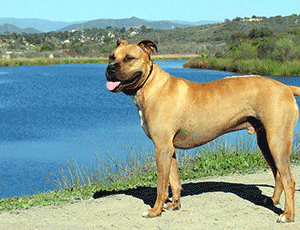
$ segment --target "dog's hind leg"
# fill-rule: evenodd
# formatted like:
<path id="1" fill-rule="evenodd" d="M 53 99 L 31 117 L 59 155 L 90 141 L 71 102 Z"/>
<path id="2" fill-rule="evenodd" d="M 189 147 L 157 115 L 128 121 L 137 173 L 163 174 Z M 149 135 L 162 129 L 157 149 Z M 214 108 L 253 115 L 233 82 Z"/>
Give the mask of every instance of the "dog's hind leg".
<path id="1" fill-rule="evenodd" d="M 260 128 L 257 132 L 257 137 L 258 145 L 260 148 L 266 161 L 272 170 L 275 181 L 275 187 L 273 195 L 271 198 L 272 199 L 272 203 L 275 205 L 279 203 L 280 197 L 283 191 L 283 187 L 279 172 L 278 171 L 272 155 L 271 154 L 268 143 L 266 138 L 266 134 L 264 128 Z M 265 204 L 267 204 L 267 201 L 265 201 Z"/>
<path id="2" fill-rule="evenodd" d="M 170 210 L 179 210 L 181 207 L 180 200 L 180 196 L 182 188 L 178 173 L 178 168 L 176 160 L 175 153 L 174 154 L 172 158 L 171 165 L 169 180 L 169 181 L 172 191 L 172 202 L 170 202 L 164 205 L 164 208 Z"/>
<path id="3" fill-rule="evenodd" d="M 285 206 L 284 213 L 279 217 L 278 222 L 285 222 L 294 221 L 294 204 L 295 182 L 293 178 L 290 167 L 290 153 L 292 149 L 292 135 L 287 135 L 291 138 L 283 137 L 281 143 L 277 140 L 269 141 L 270 149 L 276 165 L 278 171 L 275 178 L 278 189 L 274 191 L 274 198 L 273 196 L 274 202 L 278 201 L 276 196 L 280 196 L 280 191 L 282 185 L 285 193 Z M 281 184 L 280 182 L 281 179 Z"/>
<path id="4" fill-rule="evenodd" d="M 284 213 L 279 217 L 278 222 L 289 222 L 294 221 L 294 213 L 295 209 L 294 204 L 295 182 L 292 176 L 290 165 L 290 156 L 292 148 L 293 131 L 295 124 L 295 120 L 293 116 L 293 111 L 287 109 L 287 112 L 280 114 L 276 118 L 268 120 L 265 125 L 265 135 L 269 152 L 266 152 L 264 147 L 264 154 L 273 171 L 275 179 L 275 189 L 274 194 L 272 198 L 274 204 L 278 203 L 283 188 L 285 195 L 285 206 Z M 282 117 L 286 117 L 288 119 L 283 120 Z M 273 160 L 274 161 L 270 160 L 272 155 Z M 261 135 L 258 139 L 263 138 Z M 262 146 L 262 143 L 259 144 Z"/>

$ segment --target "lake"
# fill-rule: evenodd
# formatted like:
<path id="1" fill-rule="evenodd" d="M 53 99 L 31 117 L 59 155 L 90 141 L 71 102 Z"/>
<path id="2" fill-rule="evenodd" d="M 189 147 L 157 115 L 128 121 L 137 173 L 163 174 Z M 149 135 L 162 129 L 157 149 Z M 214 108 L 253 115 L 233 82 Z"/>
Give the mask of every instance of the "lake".
<path id="1" fill-rule="evenodd" d="M 29 195 L 53 189 L 53 185 L 45 182 L 47 172 L 56 172 L 60 167 L 65 167 L 66 161 L 74 158 L 78 165 L 89 165 L 96 153 L 102 156 L 106 156 L 106 152 L 112 155 L 116 154 L 120 159 L 124 159 L 124 155 L 128 150 L 123 146 L 140 146 L 146 149 L 153 148 L 152 143 L 146 136 L 142 130 L 136 108 L 130 98 L 122 93 L 114 94 L 109 92 L 106 88 L 105 68 L 106 64 L 74 64 L 70 65 L 61 65 L 14 67 L 0 67 L 0 165 L 0 198 Z M 204 82 L 215 80 L 236 74 L 226 72 L 203 70 L 185 69 L 181 67 L 185 61 L 158 61 L 157 64 L 163 69 L 173 75 L 195 81 Z M 287 84 L 300 86 L 300 77 L 277 77 L 275 79 Z M 227 134 L 225 138 L 233 141 L 237 134 Z M 241 134 L 247 136 L 246 131 L 240 131 Z M 299 131 L 299 121 L 295 131 Z M 296 101 L 300 104 L 299 96 Z"/>

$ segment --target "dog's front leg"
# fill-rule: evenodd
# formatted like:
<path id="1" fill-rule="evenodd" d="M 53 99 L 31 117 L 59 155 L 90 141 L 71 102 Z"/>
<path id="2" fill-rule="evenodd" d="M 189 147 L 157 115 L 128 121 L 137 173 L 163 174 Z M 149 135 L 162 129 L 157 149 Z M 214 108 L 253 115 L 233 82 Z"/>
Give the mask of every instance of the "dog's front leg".
<path id="1" fill-rule="evenodd" d="M 172 143 L 169 144 L 162 145 L 159 145 L 155 144 L 156 161 L 157 165 L 158 180 L 157 183 L 157 197 L 156 202 L 153 208 L 148 210 L 147 211 L 143 213 L 143 217 L 155 217 L 160 216 L 161 213 L 163 209 L 164 202 L 166 201 L 168 192 L 168 187 L 170 171 L 172 157 L 175 151 L 175 149 Z"/>
<path id="2" fill-rule="evenodd" d="M 181 207 L 180 200 L 180 196 L 182 188 L 178 172 L 178 168 L 176 160 L 175 153 L 172 158 L 170 171 L 169 180 L 170 185 L 172 190 L 172 202 L 170 202 L 166 204 L 164 204 L 164 209 L 171 210 L 179 210 Z"/>

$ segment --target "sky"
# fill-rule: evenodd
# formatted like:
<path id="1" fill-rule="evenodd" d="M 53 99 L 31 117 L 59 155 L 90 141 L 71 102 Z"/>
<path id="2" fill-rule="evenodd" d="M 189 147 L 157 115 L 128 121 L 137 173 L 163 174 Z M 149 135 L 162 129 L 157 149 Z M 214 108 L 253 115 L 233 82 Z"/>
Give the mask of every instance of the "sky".
<path id="1" fill-rule="evenodd" d="M 237 17 L 243 17 L 262 16 L 271 17 L 280 15 L 285 16 L 296 14 L 300 14 L 300 5 L 299 0 L 219 0 L 151 0 L 57 0 L 0 0 L 1 11 L 0 12 L 0 18 L 34 18 L 45 19 L 53 21 L 63 21 L 67 22 L 82 21 L 86 21 L 100 19 L 116 19 L 129 18 L 134 16 L 141 19 L 152 20 L 172 20 L 189 21 L 191 22 L 204 20 L 213 21 L 224 21 L 226 18 L 231 20 Z"/>

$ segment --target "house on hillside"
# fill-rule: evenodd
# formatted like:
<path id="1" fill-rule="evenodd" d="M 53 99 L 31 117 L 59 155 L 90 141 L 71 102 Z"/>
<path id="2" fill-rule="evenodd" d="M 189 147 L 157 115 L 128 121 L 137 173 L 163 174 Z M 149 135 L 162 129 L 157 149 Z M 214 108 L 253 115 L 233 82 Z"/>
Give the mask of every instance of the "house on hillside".
<path id="1" fill-rule="evenodd" d="M 244 23 L 246 21 L 251 21 L 249 22 L 256 21 L 261 21 L 264 19 L 262 18 L 243 18 Z"/>

